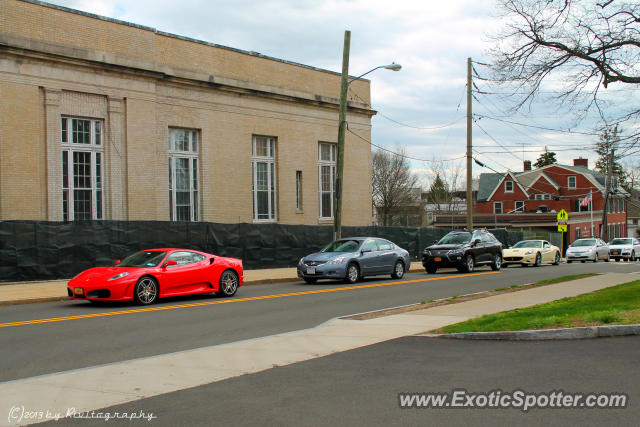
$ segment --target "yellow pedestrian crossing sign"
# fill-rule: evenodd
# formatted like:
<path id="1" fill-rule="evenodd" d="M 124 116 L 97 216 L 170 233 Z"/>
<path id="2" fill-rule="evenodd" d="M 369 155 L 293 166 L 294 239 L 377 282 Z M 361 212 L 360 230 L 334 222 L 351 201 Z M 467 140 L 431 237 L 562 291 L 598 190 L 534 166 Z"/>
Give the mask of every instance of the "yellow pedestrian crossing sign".
<path id="1" fill-rule="evenodd" d="M 563 209 L 561 209 L 557 214 L 557 220 L 560 221 L 567 221 L 569 216 L 567 212 Z"/>
<path id="2" fill-rule="evenodd" d="M 557 214 L 557 224 L 558 232 L 566 232 L 567 230 L 568 218 L 569 216 L 567 212 L 563 209 L 561 209 Z"/>

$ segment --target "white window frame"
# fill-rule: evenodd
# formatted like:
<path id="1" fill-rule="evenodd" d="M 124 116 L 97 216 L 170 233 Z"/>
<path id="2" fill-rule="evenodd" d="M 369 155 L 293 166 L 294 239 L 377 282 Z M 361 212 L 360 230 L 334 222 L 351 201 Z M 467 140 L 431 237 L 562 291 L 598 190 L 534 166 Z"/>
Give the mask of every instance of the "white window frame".
<path id="1" fill-rule="evenodd" d="M 577 187 L 577 180 L 576 176 L 568 176 L 567 179 L 567 188 L 570 189 L 576 189 Z M 572 182 L 573 180 L 573 184 L 572 186 Z"/>
<path id="2" fill-rule="evenodd" d="M 104 151 L 104 121 L 95 119 L 71 116 L 61 116 L 61 140 L 62 185 L 62 199 L 63 221 L 92 220 L 105 220 L 104 185 L 105 156 Z M 74 176 L 74 153 L 89 153 L 89 159 L 90 187 L 76 187 L 76 180 Z M 80 218 L 75 210 L 75 201 L 76 191 L 89 190 L 91 194 L 91 201 L 89 217 Z M 75 137 L 78 133 L 74 128 L 74 124 L 80 122 L 89 122 L 89 138 L 83 142 L 74 142 Z"/>
<path id="3" fill-rule="evenodd" d="M 336 166 L 337 144 L 325 142 L 318 142 L 318 183 L 319 219 L 324 220 L 333 219 L 334 215 L 335 183 L 336 177 Z M 331 216 L 322 216 L 323 208 L 323 200 L 322 196 L 323 194 L 330 193 L 330 208 Z M 322 170 L 327 167 L 329 168 L 329 190 L 323 190 L 322 185 Z M 322 159 L 322 146 L 329 146 L 329 159 Z"/>
<path id="4" fill-rule="evenodd" d="M 508 180 L 504 182 L 505 186 L 505 193 L 513 193 L 514 191 L 514 183 L 512 180 Z M 507 188 L 509 187 L 508 184 L 510 184 L 511 189 Z"/>
<path id="5" fill-rule="evenodd" d="M 252 185 L 253 207 L 253 222 L 277 222 L 277 209 L 276 152 L 276 137 L 255 135 L 252 138 Z M 266 219 L 264 213 L 258 213 L 258 191 L 267 191 L 267 208 Z M 258 165 L 266 164 L 266 190 L 258 190 Z M 264 141 L 265 139 L 267 143 L 267 148 L 266 155 L 258 155 L 256 149 L 258 141 Z"/>
<path id="6" fill-rule="evenodd" d="M 503 209 L 502 202 L 498 201 L 499 202 L 494 202 L 494 214 L 501 214 L 503 213 Z M 497 208 L 499 207 L 500 212 L 497 211 Z"/>
<path id="7" fill-rule="evenodd" d="M 196 222 L 200 220 L 200 185 L 199 181 L 200 175 L 199 171 L 200 167 L 199 150 L 200 152 L 200 135 L 198 130 L 192 129 L 174 127 L 170 127 L 168 137 L 169 195 L 169 216 L 170 221 L 187 221 Z M 189 199 L 189 218 L 178 218 L 177 194 L 176 165 L 177 161 L 187 159 L 189 189 L 188 187 Z M 179 133 L 186 132 L 187 138 L 187 148 L 181 147 L 176 143 L 176 138 Z"/>

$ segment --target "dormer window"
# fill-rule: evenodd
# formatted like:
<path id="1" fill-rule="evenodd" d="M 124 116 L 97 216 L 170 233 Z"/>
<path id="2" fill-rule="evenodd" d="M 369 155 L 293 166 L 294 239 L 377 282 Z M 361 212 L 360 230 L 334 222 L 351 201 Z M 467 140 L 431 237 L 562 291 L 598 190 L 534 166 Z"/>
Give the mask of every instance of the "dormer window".
<path id="1" fill-rule="evenodd" d="M 568 176 L 568 188 L 571 189 L 575 189 L 576 187 L 576 176 Z"/>
<path id="2" fill-rule="evenodd" d="M 513 181 L 505 181 L 505 193 L 512 193 L 513 191 Z"/>

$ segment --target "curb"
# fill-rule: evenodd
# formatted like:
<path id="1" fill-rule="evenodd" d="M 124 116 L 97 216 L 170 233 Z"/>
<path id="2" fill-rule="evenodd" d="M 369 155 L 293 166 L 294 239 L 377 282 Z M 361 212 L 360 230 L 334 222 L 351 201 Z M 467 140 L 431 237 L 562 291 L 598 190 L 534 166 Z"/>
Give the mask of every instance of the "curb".
<path id="1" fill-rule="evenodd" d="M 443 334 L 426 334 L 418 335 L 423 337 L 436 338 L 478 340 L 501 340 L 522 341 L 545 340 L 561 340 L 582 339 L 623 336 L 640 335 L 640 324 L 634 324 L 630 325 L 620 325 L 598 326 L 555 329 L 530 330 L 518 331 L 492 332 L 474 332 Z"/>

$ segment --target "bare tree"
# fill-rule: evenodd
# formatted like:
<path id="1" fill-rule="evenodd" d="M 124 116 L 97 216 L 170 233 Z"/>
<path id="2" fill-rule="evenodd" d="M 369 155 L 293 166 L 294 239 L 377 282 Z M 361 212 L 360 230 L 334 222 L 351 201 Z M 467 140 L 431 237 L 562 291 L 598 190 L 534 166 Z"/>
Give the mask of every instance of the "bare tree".
<path id="1" fill-rule="evenodd" d="M 601 98 L 600 90 L 614 83 L 640 85 L 640 4 L 636 1 L 592 0 L 498 0 L 505 13 L 507 24 L 497 38 L 497 44 L 493 52 L 494 60 L 493 65 L 494 79 L 503 83 L 515 83 L 520 92 L 524 91 L 525 95 L 518 104 L 517 109 L 530 102 L 539 95 L 542 83 L 552 77 L 564 82 L 564 86 L 557 96 L 557 100 L 570 106 L 583 117 L 591 108 L 596 108 L 606 122 L 619 122 L 637 119 L 640 115 L 640 107 L 632 105 L 614 118 L 606 118 L 599 102 Z M 640 134 L 634 134 L 635 141 Z"/>
<path id="2" fill-rule="evenodd" d="M 383 150 L 374 150 L 372 157 L 372 190 L 373 204 L 380 216 L 382 225 L 392 225 L 394 215 L 402 214 L 406 207 L 416 203 L 415 189 L 417 185 L 418 179 L 411 171 L 409 162 L 404 156 L 405 152 L 404 148 L 398 147 L 395 153 Z M 418 201 L 420 196 L 418 191 Z"/>

